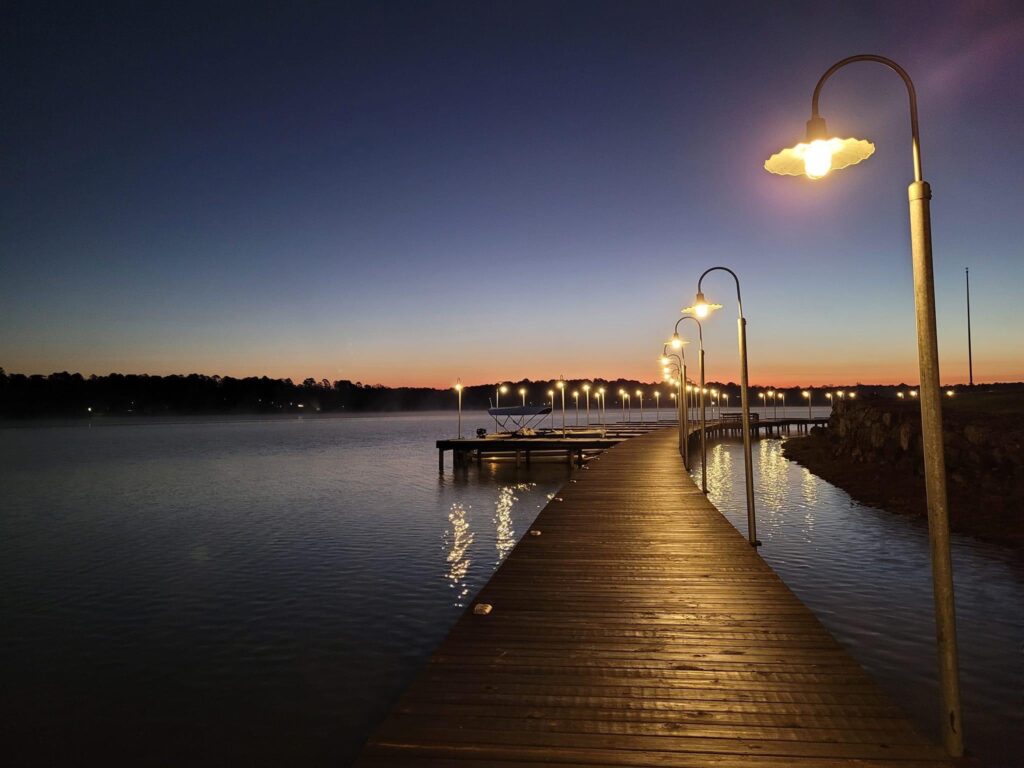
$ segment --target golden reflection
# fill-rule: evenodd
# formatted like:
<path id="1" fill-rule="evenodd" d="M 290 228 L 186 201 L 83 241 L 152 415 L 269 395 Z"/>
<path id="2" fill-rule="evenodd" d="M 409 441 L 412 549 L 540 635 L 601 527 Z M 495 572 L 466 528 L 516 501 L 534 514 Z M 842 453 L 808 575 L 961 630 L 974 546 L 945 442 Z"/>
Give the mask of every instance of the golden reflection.
<path id="1" fill-rule="evenodd" d="M 468 550 L 474 539 L 474 535 L 471 531 L 466 517 L 468 512 L 461 502 L 456 502 L 452 506 L 448 516 L 451 524 L 450 530 L 446 530 L 445 537 L 445 545 L 448 550 L 446 558 L 448 565 L 448 570 L 446 577 L 449 581 L 449 587 L 457 591 L 455 606 L 461 607 L 470 590 L 466 578 L 472 561 L 468 556 Z"/>
<path id="2" fill-rule="evenodd" d="M 818 487 L 817 478 L 806 468 L 800 467 L 801 477 L 801 490 L 805 511 L 804 517 L 805 527 L 805 533 L 809 542 L 815 524 L 815 512 L 817 508 L 818 500 Z"/>
<path id="3" fill-rule="evenodd" d="M 718 443 L 712 446 L 708 446 L 708 485 L 710 492 L 711 500 L 716 503 L 729 496 L 733 482 L 733 459 L 731 454 L 727 449 L 727 445 L 723 443 Z M 699 462 L 694 462 L 695 476 L 700 473 Z"/>
<path id="4" fill-rule="evenodd" d="M 758 449 L 759 491 L 763 508 L 773 513 L 781 513 L 786 499 L 789 465 L 783 454 L 781 440 L 764 440 L 759 442 Z"/>
<path id="5" fill-rule="evenodd" d="M 503 486 L 499 490 L 494 521 L 496 530 L 495 545 L 498 555 L 496 563 L 500 564 L 515 545 L 516 541 L 515 532 L 513 526 L 511 513 L 513 506 L 518 499 L 514 492 L 528 490 L 535 484 L 529 483 L 522 483 L 509 486 Z"/>

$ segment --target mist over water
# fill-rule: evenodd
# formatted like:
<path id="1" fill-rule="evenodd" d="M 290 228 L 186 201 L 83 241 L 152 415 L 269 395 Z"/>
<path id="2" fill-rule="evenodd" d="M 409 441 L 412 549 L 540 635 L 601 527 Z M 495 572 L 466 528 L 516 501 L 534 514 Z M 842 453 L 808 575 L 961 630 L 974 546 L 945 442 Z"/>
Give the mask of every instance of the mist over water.
<path id="1" fill-rule="evenodd" d="M 761 555 L 826 626 L 913 719 L 921 732 L 938 741 L 939 699 L 927 523 L 863 505 L 783 456 L 781 439 L 766 439 L 754 442 L 753 455 L 758 537 L 762 540 Z M 985 765 L 1019 766 L 1024 744 L 1024 564 L 1007 549 L 953 533 L 952 540 L 965 737 L 968 750 L 983 759 Z M 724 440 L 708 444 L 708 496 L 740 532 L 747 534 L 742 441 Z M 700 483 L 699 451 L 690 473 Z"/>

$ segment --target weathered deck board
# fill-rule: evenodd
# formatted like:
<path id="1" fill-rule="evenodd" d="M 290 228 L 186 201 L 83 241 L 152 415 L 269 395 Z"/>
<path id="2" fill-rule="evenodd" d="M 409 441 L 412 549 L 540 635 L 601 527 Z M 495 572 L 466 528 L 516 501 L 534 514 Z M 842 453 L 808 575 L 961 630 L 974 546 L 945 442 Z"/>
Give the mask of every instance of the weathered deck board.
<path id="1" fill-rule="evenodd" d="M 523 538 L 474 601 L 494 605 L 489 616 L 465 612 L 421 673 L 368 742 L 357 764 L 365 766 L 516 766 L 548 764 L 619 766 L 757 766 L 950 766 L 942 751 L 919 736 L 905 717 L 687 477 L 676 449 L 676 431 L 668 428 L 624 442 L 594 460 L 542 510 L 533 527 L 542 534 Z"/>

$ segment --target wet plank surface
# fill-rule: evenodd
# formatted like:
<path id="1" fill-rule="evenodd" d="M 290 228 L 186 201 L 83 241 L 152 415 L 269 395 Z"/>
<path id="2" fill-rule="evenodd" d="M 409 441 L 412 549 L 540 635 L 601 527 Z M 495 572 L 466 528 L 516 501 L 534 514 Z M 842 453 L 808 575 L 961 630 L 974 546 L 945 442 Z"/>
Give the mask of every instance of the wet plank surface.
<path id="1" fill-rule="evenodd" d="M 677 453 L 677 431 L 665 429 L 621 443 L 594 460 L 543 509 L 532 528 L 542 533 L 523 537 L 367 743 L 357 766 L 463 766 L 585 765 L 616 766 L 949 766 L 941 749 L 920 737 L 903 715 L 690 480 Z M 472 607 L 483 602 L 494 607 L 488 615 L 473 614 Z"/>

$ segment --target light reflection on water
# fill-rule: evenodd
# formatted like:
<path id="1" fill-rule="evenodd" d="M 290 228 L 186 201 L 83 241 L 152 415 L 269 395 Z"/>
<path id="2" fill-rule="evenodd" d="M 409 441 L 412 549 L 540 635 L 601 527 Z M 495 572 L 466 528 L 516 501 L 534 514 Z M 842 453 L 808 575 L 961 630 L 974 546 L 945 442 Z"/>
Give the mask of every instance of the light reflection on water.
<path id="1" fill-rule="evenodd" d="M 460 606 L 464 605 L 463 601 L 471 589 L 466 579 L 472 560 L 467 556 L 467 551 L 472 543 L 475 535 L 470 531 L 466 516 L 467 511 L 462 502 L 455 502 L 448 517 L 452 527 L 445 535 L 448 552 L 446 559 L 449 566 L 446 576 L 450 582 L 449 586 L 457 591 L 455 605 Z"/>
<path id="2" fill-rule="evenodd" d="M 753 451 L 758 537 L 765 543 L 759 552 L 791 588 L 928 735 L 938 739 L 938 697 L 928 537 L 925 521 L 898 516 L 863 505 L 783 456 L 781 439 L 766 439 L 755 442 Z M 986 765 L 1019 765 L 1024 745 L 1024 565 L 1009 550 L 955 534 L 952 541 L 966 741 L 969 750 L 983 758 Z M 709 498 L 740 531 L 746 533 L 742 443 L 738 439 L 709 443 L 708 472 Z M 699 482 L 699 457 L 691 474 Z"/>
<path id="3" fill-rule="evenodd" d="M 570 473 L 565 463 L 534 462 L 529 466 L 490 462 L 453 472 L 450 458 L 439 476 L 434 440 L 455 435 L 456 415 L 447 413 L 338 418 L 133 420 L 117 425 L 0 428 L 0 716 L 5 727 L 5 764 L 36 762 L 45 751 L 56 765 L 80 763 L 83 755 L 102 754 L 108 763 L 187 765 L 344 765 L 511 547 Z M 463 413 L 463 431 L 489 424 L 486 414 Z M 117 732 L 123 755 L 112 754 L 107 734 Z"/>

